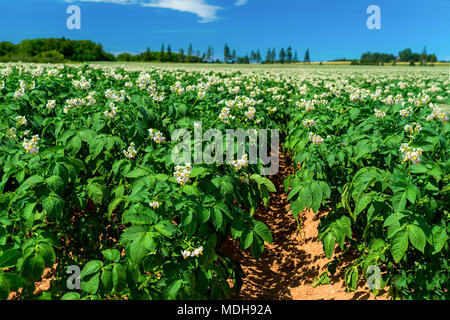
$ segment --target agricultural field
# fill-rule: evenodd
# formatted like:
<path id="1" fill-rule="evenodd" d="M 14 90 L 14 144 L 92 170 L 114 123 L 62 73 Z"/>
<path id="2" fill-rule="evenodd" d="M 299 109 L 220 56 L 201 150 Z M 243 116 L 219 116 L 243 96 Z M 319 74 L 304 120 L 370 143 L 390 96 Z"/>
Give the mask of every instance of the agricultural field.
<path id="1" fill-rule="evenodd" d="M 449 261 L 450 131 L 448 120 L 450 109 L 450 76 L 448 68 L 438 67 L 270 66 L 209 66 L 150 64 L 115 64 L 99 63 L 87 65 L 0 64 L 0 299 L 130 300 L 135 299 L 229 299 L 239 297 L 249 275 L 230 251 L 246 252 L 247 260 L 258 261 L 267 257 L 267 247 L 278 240 L 273 235 L 290 223 L 300 235 L 308 228 L 310 214 L 319 218 L 316 241 L 327 260 L 326 270 L 313 277 L 308 285 L 318 289 L 331 283 L 337 269 L 344 268 L 344 282 L 347 292 L 363 289 L 376 296 L 382 292 L 390 299 L 449 299 L 450 271 Z M 194 134 L 210 129 L 224 134 L 231 129 L 269 131 L 269 138 L 258 146 L 282 158 L 281 174 L 263 175 L 268 162 L 259 154 L 255 163 L 249 160 L 252 150 L 250 140 L 231 143 L 202 140 L 200 145 L 216 154 L 221 147 L 236 157 L 230 162 L 174 162 L 173 153 L 181 141 L 173 135 L 179 130 Z M 291 214 L 282 224 L 269 220 L 268 208 L 278 199 L 289 206 Z M 185 151 L 194 153 L 198 146 L 193 141 Z M 276 129 L 279 133 L 279 144 L 272 143 Z M 280 241 L 276 244 L 285 251 L 291 248 Z M 348 254 L 352 257 L 350 263 L 344 263 Z M 237 156 L 243 147 L 246 156 Z"/>

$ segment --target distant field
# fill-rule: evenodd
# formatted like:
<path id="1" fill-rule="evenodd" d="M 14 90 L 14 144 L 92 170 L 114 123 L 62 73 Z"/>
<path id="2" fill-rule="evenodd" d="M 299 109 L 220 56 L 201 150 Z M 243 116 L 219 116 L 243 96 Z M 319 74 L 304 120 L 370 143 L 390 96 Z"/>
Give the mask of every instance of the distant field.
<path id="1" fill-rule="evenodd" d="M 263 71 L 285 71 L 306 70 L 310 69 L 317 70 L 325 70 L 329 71 L 333 69 L 344 71 L 355 71 L 362 72 L 367 71 L 374 72 L 397 71 L 420 72 L 448 72 L 450 79 L 450 64 L 442 64 L 431 67 L 416 66 L 412 67 L 406 64 L 399 64 L 396 66 L 389 65 L 381 66 L 352 66 L 343 63 L 339 64 L 325 63 L 323 65 L 319 65 L 319 63 L 313 63 L 310 65 L 305 65 L 301 63 L 295 64 L 238 64 L 199 64 L 177 63 L 140 62 L 93 62 L 92 65 L 99 65 L 117 67 L 122 67 L 128 69 L 149 69 L 157 67 L 158 68 L 196 69 L 219 70 Z"/>

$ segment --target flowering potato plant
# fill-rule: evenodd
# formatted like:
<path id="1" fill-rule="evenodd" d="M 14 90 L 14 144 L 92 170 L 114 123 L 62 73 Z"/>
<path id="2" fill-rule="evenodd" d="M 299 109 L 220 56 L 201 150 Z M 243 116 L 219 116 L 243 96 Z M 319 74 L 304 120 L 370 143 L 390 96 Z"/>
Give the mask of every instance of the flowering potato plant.
<path id="1" fill-rule="evenodd" d="M 450 190 L 448 184 L 450 177 L 450 153 L 448 116 L 438 105 L 449 92 L 449 82 L 436 74 L 435 78 L 410 78 L 400 74 L 396 77 L 380 75 L 344 77 L 333 83 L 326 77 L 321 79 L 323 83 L 322 95 L 327 95 L 326 103 L 320 103 L 314 96 L 318 94 L 313 79 L 306 82 L 307 90 L 303 101 L 291 104 L 286 148 L 292 151 L 294 163 L 301 165 L 296 173 L 284 181 L 295 216 L 299 217 L 304 208 L 317 212 L 321 209 L 326 212 L 321 221 L 319 234 L 326 256 L 331 259 L 336 254 L 327 271 L 334 273 L 343 253 L 349 250 L 356 252 L 357 258 L 346 270 L 346 285 L 351 290 L 355 290 L 361 277 L 368 278 L 368 267 L 375 266 L 381 270 L 381 276 L 375 292 L 387 286 L 393 297 L 424 299 L 448 299 L 450 272 L 448 261 L 449 253 L 449 210 Z M 329 281 L 326 272 L 318 278 L 318 283 Z"/>
<path id="2" fill-rule="evenodd" d="M 0 299 L 6 299 L 14 290 L 22 299 L 34 298 L 35 282 L 41 281 L 46 267 L 55 269 L 50 289 L 37 297 L 44 299 L 220 299 L 230 297 L 230 279 L 238 291 L 242 275 L 241 267 L 221 250 L 223 245 L 230 237 L 239 240 L 242 250 L 250 248 L 255 258 L 259 259 L 264 249 L 264 242 L 272 242 L 272 236 L 267 226 L 252 217 L 261 200 L 267 203 L 270 192 L 276 191 L 270 180 L 258 174 L 260 166 L 238 159 L 235 164 L 174 164 L 170 153 L 177 142 L 170 139 L 173 130 L 182 128 L 193 129 L 195 121 L 202 121 L 203 125 L 224 130 L 232 128 L 260 128 L 272 123 L 271 112 L 263 107 L 264 98 L 250 78 L 235 74 L 217 75 L 204 72 L 172 71 L 155 69 L 145 72 L 93 67 L 6 65 L 0 67 L 0 210 Z M 220 115 L 224 105 L 228 105 L 227 121 Z M 79 267 L 79 280 L 69 272 Z"/>

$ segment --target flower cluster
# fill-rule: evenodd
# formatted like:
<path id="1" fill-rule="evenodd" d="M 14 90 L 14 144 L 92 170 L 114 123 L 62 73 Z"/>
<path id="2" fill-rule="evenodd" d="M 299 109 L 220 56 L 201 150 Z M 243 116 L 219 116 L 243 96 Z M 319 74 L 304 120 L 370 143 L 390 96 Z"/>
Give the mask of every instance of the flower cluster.
<path id="1" fill-rule="evenodd" d="M 123 90 L 118 91 L 109 89 L 107 89 L 105 93 L 105 96 L 106 98 L 114 100 L 114 102 L 124 102 L 126 94 L 127 93 Z"/>
<path id="2" fill-rule="evenodd" d="M 413 134 L 416 133 L 420 132 L 422 130 L 422 126 L 421 124 L 413 123 L 413 125 L 406 124 L 404 127 L 405 132 Z"/>
<path id="3" fill-rule="evenodd" d="M 160 131 L 155 131 L 154 129 L 150 129 L 148 130 L 151 138 L 158 144 L 165 142 L 166 139 Z"/>
<path id="4" fill-rule="evenodd" d="M 127 150 L 123 150 L 123 152 L 126 158 L 130 159 L 130 160 L 135 158 L 137 154 L 137 151 L 135 150 L 135 146 L 134 142 L 131 142 L 131 143 Z"/>
<path id="5" fill-rule="evenodd" d="M 177 165 L 175 168 L 174 176 L 179 184 L 182 185 L 186 185 L 190 180 L 190 176 L 192 169 L 192 167 L 190 163 L 188 163 L 184 166 Z"/>
<path id="6" fill-rule="evenodd" d="M 104 111 L 105 116 L 110 119 L 112 119 L 116 117 L 117 113 L 117 108 L 113 102 L 110 102 L 109 106 L 110 110 L 108 110 Z"/>
<path id="7" fill-rule="evenodd" d="M 404 118 L 411 116 L 413 113 L 413 111 L 411 107 L 408 107 L 408 108 L 400 110 L 400 115 L 403 119 Z"/>
<path id="8" fill-rule="evenodd" d="M 181 251 L 181 253 L 184 259 L 188 258 L 189 257 L 198 257 L 198 256 L 203 254 L 203 247 L 201 246 L 192 251 L 188 251 L 188 250 Z"/>
<path id="9" fill-rule="evenodd" d="M 432 109 L 432 113 L 428 116 L 426 117 L 426 121 L 430 121 L 436 118 L 439 118 L 442 122 L 447 123 L 447 122 L 449 119 L 449 117 L 437 106 L 432 104 L 431 103 L 429 107 Z"/>
<path id="10" fill-rule="evenodd" d="M 403 162 L 410 161 L 414 164 L 418 164 L 418 163 L 422 162 L 422 157 L 421 159 L 422 153 L 422 149 L 420 148 L 415 148 L 408 145 L 410 144 L 404 143 L 403 143 L 400 148 L 400 150 L 401 154 L 402 152 Z"/>
<path id="11" fill-rule="evenodd" d="M 250 120 L 252 120 L 254 118 L 256 111 L 257 110 L 253 107 L 249 107 L 247 111 L 245 112 L 245 116 Z"/>
<path id="12" fill-rule="evenodd" d="M 375 114 L 376 118 L 385 118 L 386 116 L 386 112 L 381 110 L 375 109 Z"/>
<path id="13" fill-rule="evenodd" d="M 90 81 L 86 80 L 85 77 L 81 77 L 81 79 L 79 80 L 73 80 L 72 83 L 73 86 L 78 89 L 80 88 L 84 90 L 89 90 L 91 88 L 91 84 Z"/>
<path id="14" fill-rule="evenodd" d="M 303 121 L 303 126 L 307 128 L 310 128 L 316 126 L 316 122 L 314 120 L 310 120 L 306 119 L 304 120 Z"/>
<path id="15" fill-rule="evenodd" d="M 50 110 L 54 108 L 56 105 L 56 101 L 54 100 L 49 100 L 46 105 L 46 108 L 50 109 Z"/>
<path id="16" fill-rule="evenodd" d="M 35 154 L 37 154 L 39 150 L 39 148 L 37 145 L 37 143 L 40 139 L 38 135 L 35 135 L 29 140 L 25 138 L 22 144 L 22 145 L 26 151 L 26 153 Z"/>
<path id="17" fill-rule="evenodd" d="M 226 107 L 224 107 L 223 109 L 222 107 L 221 113 L 219 115 L 219 119 L 223 122 L 229 124 L 230 124 L 229 118 L 230 119 L 234 119 L 235 117 L 230 114 L 230 108 Z"/>
<path id="18" fill-rule="evenodd" d="M 160 203 L 156 201 L 149 203 L 149 206 L 153 209 L 159 208 L 160 207 Z"/>
<path id="19" fill-rule="evenodd" d="M 18 127 L 22 126 L 26 126 L 27 124 L 27 118 L 21 116 L 17 116 L 16 119 L 16 126 Z"/>
<path id="20" fill-rule="evenodd" d="M 248 163 L 248 159 L 247 155 L 244 155 L 241 159 L 232 161 L 232 165 L 234 166 L 236 170 L 239 170 L 243 168 L 243 167 L 247 167 L 249 162 Z"/>
<path id="21" fill-rule="evenodd" d="M 8 134 L 9 138 L 12 139 L 16 138 L 17 129 L 13 127 L 9 129 Z"/>
<path id="22" fill-rule="evenodd" d="M 310 141 L 317 145 L 323 144 L 324 140 L 320 135 L 316 135 L 311 132 L 310 131 L 309 136 Z"/>

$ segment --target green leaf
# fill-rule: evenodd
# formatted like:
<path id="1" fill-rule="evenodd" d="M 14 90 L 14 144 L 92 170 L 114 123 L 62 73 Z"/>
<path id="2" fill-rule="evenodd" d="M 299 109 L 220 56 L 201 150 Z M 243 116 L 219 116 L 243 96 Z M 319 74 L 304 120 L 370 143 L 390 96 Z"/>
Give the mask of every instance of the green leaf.
<path id="1" fill-rule="evenodd" d="M 28 203 L 23 210 L 22 215 L 25 221 L 24 222 L 26 227 L 30 229 L 31 227 L 32 229 L 35 220 L 35 216 L 34 209 L 37 203 Z"/>
<path id="2" fill-rule="evenodd" d="M 163 221 L 155 225 L 155 229 L 160 233 L 166 237 L 171 238 L 175 232 L 176 230 L 176 228 L 171 222 L 167 221 Z"/>
<path id="3" fill-rule="evenodd" d="M 213 225 L 216 229 L 217 230 L 219 230 L 222 225 L 223 221 L 223 218 L 222 213 L 219 209 L 215 208 L 212 211 L 211 221 Z"/>
<path id="4" fill-rule="evenodd" d="M 86 191 L 90 199 L 96 204 L 102 204 L 103 196 L 103 191 L 101 187 L 98 183 L 92 182 L 94 183 L 89 183 L 86 188 Z"/>
<path id="5" fill-rule="evenodd" d="M 119 261 L 121 256 L 119 251 L 115 249 L 107 249 L 102 251 L 103 256 L 110 261 L 117 262 Z"/>
<path id="6" fill-rule="evenodd" d="M 113 288 L 113 273 L 111 269 L 111 267 L 108 268 L 103 270 L 101 274 L 101 278 L 100 279 L 102 284 L 104 288 L 107 293 L 110 293 Z"/>
<path id="7" fill-rule="evenodd" d="M 312 197 L 312 201 L 311 206 L 313 212 L 316 213 L 319 209 L 321 205 L 322 199 L 322 189 L 319 183 L 314 181 L 310 187 Z"/>
<path id="8" fill-rule="evenodd" d="M 372 201 L 372 195 L 370 194 L 365 194 L 361 196 L 357 201 L 354 213 L 354 217 L 356 218 L 358 214 L 360 214 Z"/>
<path id="9" fill-rule="evenodd" d="M 4 273 L 0 271 L 0 300 L 4 300 L 8 299 L 10 292 L 10 287 L 8 282 L 7 281 L 3 276 Z"/>
<path id="10" fill-rule="evenodd" d="M 250 247 L 253 242 L 253 233 L 249 228 L 245 228 L 242 233 L 242 234 L 240 238 L 241 249 L 244 250 L 245 250 Z"/>
<path id="11" fill-rule="evenodd" d="M 55 220 L 59 220 L 63 217 L 64 200 L 57 195 L 55 194 L 56 195 L 51 195 L 43 199 L 42 205 L 44 209 L 47 213 L 50 219 Z"/>
<path id="12" fill-rule="evenodd" d="M 13 248 L 3 252 L 3 253 L 0 257 L 0 269 L 3 268 L 11 268 L 15 266 L 16 266 L 18 260 L 21 256 L 21 251 L 18 249 L 13 249 Z"/>
<path id="13" fill-rule="evenodd" d="M 442 226 L 434 226 L 432 230 L 432 240 L 434 249 L 434 253 L 440 252 L 444 246 L 448 239 L 447 230 L 446 232 L 446 227 Z"/>
<path id="14" fill-rule="evenodd" d="M 410 243 L 418 250 L 424 253 L 424 251 L 426 243 L 426 236 L 423 230 L 418 226 L 412 224 L 408 226 L 408 235 Z"/>
<path id="15" fill-rule="evenodd" d="M 88 276 L 96 273 L 100 270 L 103 265 L 103 262 L 98 260 L 91 260 L 85 265 L 81 272 L 81 279 L 83 279 Z"/>
<path id="16" fill-rule="evenodd" d="M 126 271 L 124 267 L 120 264 L 115 264 L 113 270 L 112 275 L 113 273 L 113 287 L 115 292 L 118 293 L 122 292 L 126 287 L 127 286 L 126 279 Z"/>
<path id="17" fill-rule="evenodd" d="M 307 207 L 306 208 L 308 211 L 311 207 L 312 201 L 312 196 L 308 186 L 304 186 L 304 188 L 300 191 L 299 196 L 299 200 L 301 201 L 303 208 Z"/>
<path id="18" fill-rule="evenodd" d="M 332 232 L 328 232 L 327 234 L 322 241 L 323 241 L 323 248 L 326 255 L 328 259 L 332 259 L 330 258 L 332 257 L 335 245 L 335 240 Z"/>
<path id="19" fill-rule="evenodd" d="M 145 245 L 144 238 L 145 240 L 145 234 L 141 234 L 138 238 L 134 240 L 130 246 L 130 255 L 132 262 L 139 265 L 144 258 L 149 252 Z"/>
<path id="20" fill-rule="evenodd" d="M 63 180 L 60 176 L 55 175 L 50 177 L 49 176 L 46 181 L 49 186 L 51 190 L 60 195 L 64 194 L 65 184 Z"/>
<path id="21" fill-rule="evenodd" d="M 255 221 L 254 226 L 254 230 L 265 242 L 272 243 L 273 241 L 273 239 L 271 233 L 269 229 L 264 223 L 259 221 Z"/>
<path id="22" fill-rule="evenodd" d="M 408 234 L 406 230 L 402 230 L 398 232 L 397 232 L 391 241 L 391 245 L 390 250 L 395 262 L 398 263 L 403 257 L 408 247 Z"/>
<path id="23" fill-rule="evenodd" d="M 414 204 L 419 195 L 419 191 L 417 187 L 413 186 L 409 186 L 407 190 L 407 199 L 413 204 Z"/>
<path id="24" fill-rule="evenodd" d="M 131 171 L 124 175 L 124 177 L 129 178 L 136 178 L 150 175 L 151 174 L 147 171 L 143 169 L 139 168 L 138 168 Z"/>
<path id="25" fill-rule="evenodd" d="M 61 300 L 80 300 L 81 298 L 80 294 L 76 292 L 69 292 L 65 294 L 61 297 Z"/>
<path id="26" fill-rule="evenodd" d="M 181 288 L 182 283 L 181 280 L 175 280 L 167 286 L 165 292 L 168 299 L 171 300 L 175 299 L 178 293 Z"/>
<path id="27" fill-rule="evenodd" d="M 34 251 L 25 258 L 22 263 L 20 273 L 22 277 L 27 279 L 31 282 L 35 282 L 41 279 L 45 266 L 44 258 L 38 252 Z"/>
<path id="28" fill-rule="evenodd" d="M 43 258 L 46 266 L 51 267 L 52 267 L 56 260 L 56 254 L 53 248 L 50 244 L 44 242 L 40 242 L 36 248 L 37 251 Z"/>
<path id="29" fill-rule="evenodd" d="M 264 242 L 255 232 L 253 235 L 253 240 L 251 249 L 253 257 L 258 261 L 262 254 L 264 249 Z"/>
<path id="30" fill-rule="evenodd" d="M 395 212 L 399 212 L 405 209 L 406 205 L 407 198 L 407 194 L 404 190 L 403 192 L 399 192 L 395 194 L 394 195 L 392 198 L 392 202 L 393 208 Z"/>
<path id="31" fill-rule="evenodd" d="M 81 289 L 86 292 L 91 294 L 95 294 L 97 291 L 99 287 L 100 281 L 100 274 L 98 271 L 95 274 L 84 277 L 81 282 Z"/>

